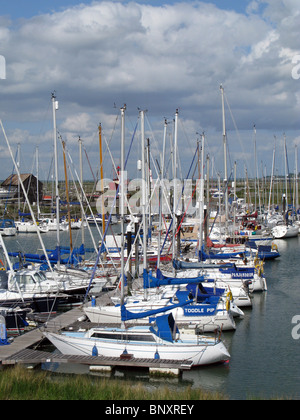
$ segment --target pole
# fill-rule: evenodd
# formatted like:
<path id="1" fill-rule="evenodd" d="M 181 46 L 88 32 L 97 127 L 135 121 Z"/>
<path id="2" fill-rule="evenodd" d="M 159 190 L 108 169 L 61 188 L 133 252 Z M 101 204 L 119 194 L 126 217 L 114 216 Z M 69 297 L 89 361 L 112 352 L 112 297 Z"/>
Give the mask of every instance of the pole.
<path id="1" fill-rule="evenodd" d="M 228 232 L 228 199 L 227 172 L 227 149 L 226 128 L 225 112 L 224 97 L 224 89 L 222 85 L 220 87 L 221 92 L 222 104 L 222 111 L 223 131 L 223 140 L 224 160 L 224 185 L 226 186 L 225 191 L 225 227 L 226 235 Z"/>
<path id="2" fill-rule="evenodd" d="M 100 123 L 98 127 L 99 133 L 99 142 L 100 162 L 100 172 L 101 186 L 100 186 L 102 194 L 102 226 L 103 236 L 105 232 L 105 221 L 104 202 L 104 191 L 103 178 L 104 180 L 103 171 L 103 167 L 102 148 L 102 128 Z"/>
<path id="3" fill-rule="evenodd" d="M 56 101 L 56 97 L 54 93 L 52 93 L 52 98 L 53 120 L 53 129 L 54 151 L 55 173 L 55 190 L 56 204 L 56 208 L 57 238 L 57 244 L 58 258 L 57 265 L 59 269 L 60 267 L 60 243 L 59 222 L 60 218 L 59 205 L 60 198 L 59 196 L 58 173 L 58 167 L 57 144 L 57 139 L 56 116 L 56 111 L 58 108 L 58 102 Z"/>
<path id="4" fill-rule="evenodd" d="M 125 195 L 124 180 L 125 154 L 125 116 L 126 104 L 121 110 L 121 153 L 120 176 L 120 203 L 121 229 L 121 303 L 121 307 L 124 303 L 124 283 L 125 279 L 124 272 L 124 234 L 125 236 L 124 227 L 124 206 L 125 200 L 124 193 Z"/>
<path id="5" fill-rule="evenodd" d="M 68 214 L 69 233 L 70 237 L 70 257 L 73 250 L 72 234 L 71 225 L 71 221 L 70 206 L 69 199 L 68 182 L 67 169 L 65 153 L 65 143 L 66 142 L 62 141 L 63 151 L 64 167 L 65 179 L 66 191 L 66 195 Z"/>

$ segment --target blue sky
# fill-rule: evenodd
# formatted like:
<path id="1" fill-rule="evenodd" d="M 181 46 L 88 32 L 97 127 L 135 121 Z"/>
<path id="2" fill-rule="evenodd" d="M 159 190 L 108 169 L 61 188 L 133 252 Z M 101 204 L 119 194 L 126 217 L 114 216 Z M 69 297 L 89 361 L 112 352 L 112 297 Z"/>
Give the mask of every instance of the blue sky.
<path id="1" fill-rule="evenodd" d="M 32 0 L 2 0 L 0 14 L 3 15 L 9 15 L 12 19 L 25 18 L 29 18 L 38 14 L 49 13 L 53 11 L 59 11 L 65 8 L 82 4 L 90 4 L 94 1 L 78 0 L 44 0 L 40 1 Z M 250 0 L 201 0 L 205 3 L 210 3 L 216 5 L 218 8 L 226 10 L 234 10 L 240 13 L 244 13 L 248 4 L 252 1 Z M 181 0 L 138 0 L 137 3 L 144 4 L 149 4 L 156 6 L 163 4 L 170 4 L 179 3 Z"/>

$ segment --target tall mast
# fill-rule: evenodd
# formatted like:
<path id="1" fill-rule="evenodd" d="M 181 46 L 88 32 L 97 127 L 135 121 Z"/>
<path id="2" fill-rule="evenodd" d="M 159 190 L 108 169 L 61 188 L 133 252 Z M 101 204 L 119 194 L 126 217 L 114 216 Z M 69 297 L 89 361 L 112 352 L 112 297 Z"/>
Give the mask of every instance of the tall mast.
<path id="1" fill-rule="evenodd" d="M 228 199 L 227 174 L 227 148 L 226 127 L 225 113 L 224 96 L 224 89 L 222 85 L 220 87 L 221 92 L 222 104 L 222 112 L 223 132 L 223 140 L 224 160 L 224 176 L 225 196 L 225 227 L 226 233 L 227 235 L 228 227 Z"/>
<path id="2" fill-rule="evenodd" d="M 79 135 L 79 141 L 78 139 L 79 145 L 79 158 L 80 174 L 80 178 L 81 190 L 80 188 L 81 203 L 83 203 L 83 188 L 82 190 L 83 182 L 83 174 L 82 155 L 82 141 Z M 83 205 L 81 205 L 81 229 L 82 243 L 83 245 L 85 241 L 84 228 L 84 216 Z"/>
<path id="3" fill-rule="evenodd" d="M 295 210 L 296 220 L 298 220 L 298 216 L 297 212 L 299 203 L 298 182 L 298 148 L 296 144 L 295 146 Z"/>
<path id="4" fill-rule="evenodd" d="M 141 110 L 140 112 L 141 122 L 141 133 L 142 165 L 142 207 L 143 229 L 143 278 L 145 278 L 147 271 L 147 224 L 146 209 L 147 205 L 146 176 L 146 170 L 145 147 L 145 132 L 144 117 L 145 111 Z M 144 299 L 147 300 L 148 294 L 147 287 L 144 287 Z"/>
<path id="5" fill-rule="evenodd" d="M 162 218 L 162 204 L 163 200 L 162 199 L 163 195 L 162 192 L 164 176 L 164 172 L 165 152 L 166 141 L 167 129 L 167 120 L 165 120 L 164 124 L 163 145 L 163 151 L 161 163 L 160 168 L 160 175 L 159 196 L 159 222 L 158 243 L 158 248 L 157 267 L 159 270 L 160 266 L 160 259 L 161 261 L 160 255 L 161 251 L 160 248 L 161 244 Z"/>
<path id="6" fill-rule="evenodd" d="M 124 180 L 125 158 L 125 116 L 126 104 L 121 109 L 121 156 L 119 186 L 120 184 L 120 203 L 121 229 L 121 303 L 121 307 L 124 303 L 124 279 L 125 281 L 124 274 L 124 237 L 125 234 L 124 229 L 124 220 L 125 196 L 124 198 L 125 191 L 124 184 L 125 184 Z"/>
<path id="7" fill-rule="evenodd" d="M 20 182 L 18 182 L 18 212 L 21 211 L 20 194 Z M 19 172 L 20 170 L 20 143 L 18 143 L 18 149 L 17 147 L 18 153 L 18 157 L 17 164 Z M 20 218 L 20 213 L 19 215 L 19 220 Z"/>
<path id="8" fill-rule="evenodd" d="M 253 129 L 254 131 L 254 141 L 255 167 L 255 209 L 256 212 L 257 204 L 257 194 L 258 196 L 258 201 L 259 211 L 261 211 L 261 204 L 260 189 L 260 185 L 258 172 L 257 159 L 257 152 L 256 131 L 256 127 L 255 124 Z"/>
<path id="9" fill-rule="evenodd" d="M 286 202 L 286 211 L 288 211 L 288 206 L 289 202 L 288 197 L 288 174 L 287 159 L 287 155 L 286 140 L 286 136 L 284 133 L 284 146 L 285 164 L 285 184 Z"/>
<path id="10" fill-rule="evenodd" d="M 59 202 L 60 198 L 59 195 L 58 174 L 58 165 L 57 144 L 57 138 L 56 117 L 56 112 L 58 109 L 58 103 L 56 99 L 55 93 L 52 93 L 52 99 L 53 121 L 53 134 L 54 146 L 55 178 L 55 187 L 56 207 L 56 211 L 57 235 L 57 239 L 58 261 L 58 268 L 60 265 L 60 243 L 59 222 L 60 217 L 59 208 Z"/>
<path id="11" fill-rule="evenodd" d="M 178 132 L 178 108 L 175 113 L 175 118 L 174 139 L 174 153 L 173 157 L 174 161 L 174 168 L 173 166 L 174 174 L 174 179 L 173 183 L 174 187 L 173 194 L 173 213 L 172 232 L 173 236 L 172 249 L 172 254 L 173 260 L 176 256 L 176 244 L 175 237 L 177 221 L 176 215 L 177 215 L 176 209 L 177 207 L 177 154 Z M 175 272 L 175 268 L 173 268 L 174 274 Z"/>
<path id="12" fill-rule="evenodd" d="M 268 210 L 268 214 L 270 214 L 271 203 L 272 191 L 273 183 L 274 179 L 274 175 L 275 157 L 276 141 L 276 137 L 274 135 L 274 145 L 273 152 L 272 167 L 272 171 L 270 183 L 270 191 L 269 195 Z"/>
<path id="13" fill-rule="evenodd" d="M 102 128 L 100 123 L 98 127 L 99 133 L 99 143 L 100 163 L 100 174 L 101 184 L 102 200 L 102 226 L 103 236 L 105 232 L 105 221 L 104 202 L 104 194 L 103 178 L 104 180 L 103 171 L 102 144 Z"/>
<path id="14" fill-rule="evenodd" d="M 37 189 L 36 191 L 37 195 L 37 199 L 36 203 L 37 207 L 37 219 L 39 219 L 40 215 L 40 211 L 39 194 L 39 153 L 38 146 L 36 146 L 36 169 L 37 185 Z"/>
<path id="15" fill-rule="evenodd" d="M 201 152 L 201 170 L 200 187 L 199 208 L 200 219 L 199 224 L 200 224 L 198 232 L 198 240 L 199 246 L 198 255 L 198 259 L 200 259 L 200 253 L 202 252 L 203 242 L 203 233 L 204 213 L 204 140 L 205 138 L 203 133 L 202 137 Z"/>
<path id="16" fill-rule="evenodd" d="M 67 172 L 67 168 L 65 152 L 65 143 L 66 142 L 62 141 L 63 151 L 64 167 L 65 177 L 66 195 L 67 204 L 68 214 L 69 233 L 70 237 L 70 255 L 72 254 L 73 248 L 72 234 L 71 223 L 70 204 L 69 199 L 68 180 Z"/>

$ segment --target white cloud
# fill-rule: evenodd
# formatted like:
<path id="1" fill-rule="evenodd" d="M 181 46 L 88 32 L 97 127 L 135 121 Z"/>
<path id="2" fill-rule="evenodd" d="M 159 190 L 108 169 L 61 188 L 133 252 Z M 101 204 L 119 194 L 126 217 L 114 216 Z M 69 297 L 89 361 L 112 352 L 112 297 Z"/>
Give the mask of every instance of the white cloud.
<path id="1" fill-rule="evenodd" d="M 114 102 L 118 108 L 127 102 L 127 116 L 134 121 L 137 117 L 137 107 L 147 108 L 154 121 L 158 121 L 162 131 L 164 116 L 172 119 L 176 108 L 180 107 L 180 116 L 189 122 L 187 130 L 193 143 L 196 130 L 213 130 L 212 139 L 218 139 L 214 132 L 221 129 L 221 105 L 219 84 L 223 83 L 238 127 L 242 130 L 251 128 L 254 121 L 259 129 L 270 129 L 270 151 L 272 147 L 273 132 L 299 128 L 298 115 L 297 83 L 291 76 L 293 55 L 299 47 L 298 27 L 299 15 L 298 0 L 254 0 L 249 6 L 246 14 L 222 10 L 213 5 L 196 1 L 156 7 L 150 4 L 123 3 L 109 1 L 93 3 L 14 22 L 3 20 L 0 32 L 0 52 L 7 60 L 7 79 L 1 85 L 2 101 L 0 111 L 3 121 L 8 121 L 13 133 L 12 142 L 17 140 L 15 128 L 22 124 L 22 129 L 32 145 L 35 140 L 46 146 L 51 128 L 51 110 L 48 105 L 51 91 L 56 90 L 60 106 L 58 127 L 63 137 L 74 144 L 79 135 L 84 136 L 90 148 L 95 142 L 98 124 L 100 121 L 110 138 L 116 117 L 113 108 Z M 235 130 L 228 115 L 228 129 Z"/>

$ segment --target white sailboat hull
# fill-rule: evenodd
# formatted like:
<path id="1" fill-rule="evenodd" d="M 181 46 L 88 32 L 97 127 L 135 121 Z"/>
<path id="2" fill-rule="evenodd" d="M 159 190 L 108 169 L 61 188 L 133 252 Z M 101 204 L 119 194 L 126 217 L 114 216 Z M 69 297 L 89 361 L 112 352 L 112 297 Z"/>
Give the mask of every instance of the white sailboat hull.
<path id="1" fill-rule="evenodd" d="M 294 226 L 287 225 L 289 226 L 283 225 L 279 225 L 281 226 L 276 226 L 273 228 L 272 229 L 272 234 L 275 239 L 282 239 L 294 237 L 297 237 L 299 233 L 299 226 L 293 225 Z"/>
<path id="2" fill-rule="evenodd" d="M 231 313 L 225 310 L 220 310 L 215 314 L 206 316 L 201 314 L 201 309 L 191 306 L 189 309 L 190 313 L 187 317 L 184 312 L 183 308 L 179 307 L 170 311 L 166 311 L 166 315 L 171 312 L 177 324 L 200 328 L 204 332 L 212 332 L 221 327 L 223 331 L 234 330 L 236 329 L 236 325 Z M 110 306 L 101 307 L 99 306 L 89 306 L 84 308 L 84 312 L 91 322 L 105 324 L 121 324 L 121 318 L 120 307 Z M 162 306 L 156 305 L 146 305 L 148 306 L 143 305 L 138 307 L 137 305 L 126 305 L 127 310 L 136 312 L 148 310 L 152 310 L 162 308 Z M 134 323 L 135 324 L 144 324 L 149 322 L 149 317 L 145 318 L 137 319 L 126 321 L 126 324 Z"/>
<path id="3" fill-rule="evenodd" d="M 120 357 L 125 350 L 136 359 L 154 359 L 157 353 L 160 359 L 167 360 L 180 361 L 184 360 L 193 362 L 193 366 L 197 366 L 206 365 L 224 362 L 229 360 L 230 356 L 226 348 L 222 342 L 214 342 L 214 339 L 209 339 L 201 344 L 189 344 L 179 341 L 171 343 L 161 340 L 159 342 L 145 343 L 137 343 L 129 342 L 125 339 L 118 342 L 107 341 L 87 338 L 80 334 L 73 333 L 73 336 L 68 335 L 49 333 L 43 333 L 48 339 L 62 354 L 75 355 L 92 355 L 95 345 L 97 348 L 98 356 L 109 357 Z"/>

